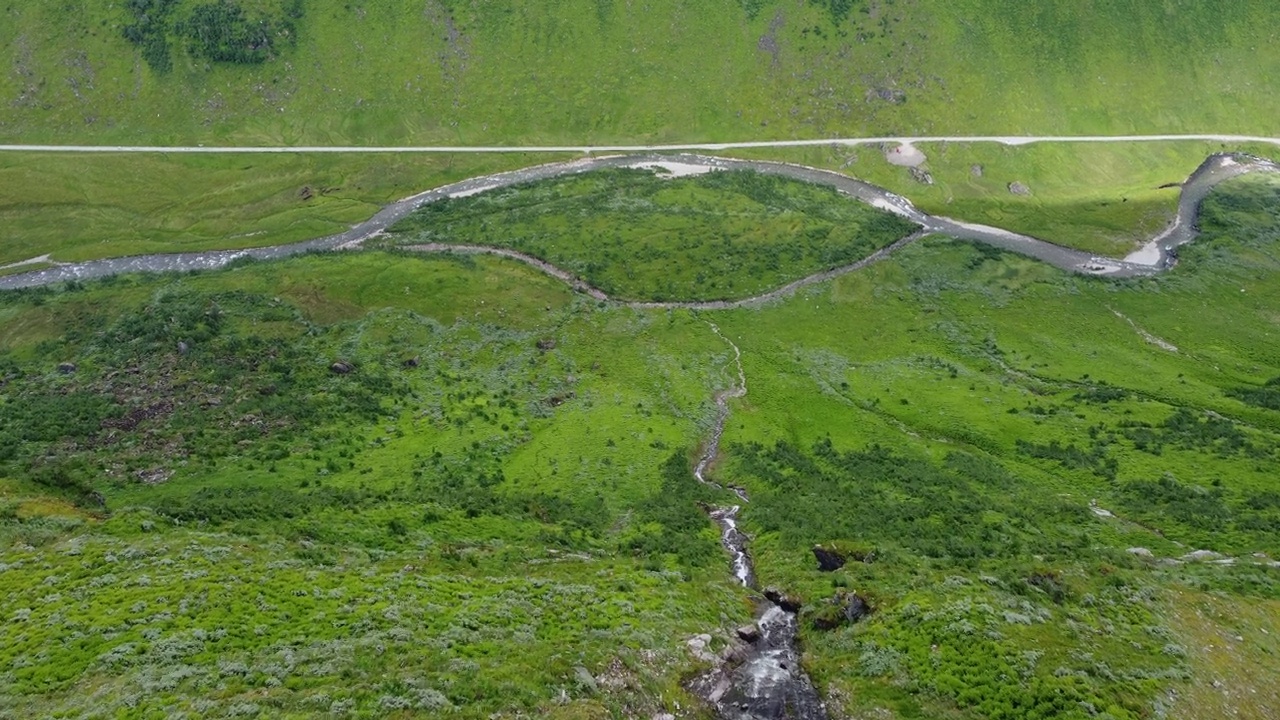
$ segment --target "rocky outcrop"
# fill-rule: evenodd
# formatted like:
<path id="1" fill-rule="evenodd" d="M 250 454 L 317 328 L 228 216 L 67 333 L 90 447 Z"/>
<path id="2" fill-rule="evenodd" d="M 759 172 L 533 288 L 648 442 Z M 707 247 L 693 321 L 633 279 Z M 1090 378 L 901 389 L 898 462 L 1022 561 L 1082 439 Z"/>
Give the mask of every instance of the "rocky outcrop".
<path id="1" fill-rule="evenodd" d="M 851 561 L 866 563 L 872 563 L 875 557 L 875 550 L 865 547 L 850 547 L 835 543 L 814 545 L 812 551 L 819 565 L 819 570 L 825 572 L 832 572 L 840 569 Z"/>
<path id="2" fill-rule="evenodd" d="M 788 613 L 794 614 L 798 612 L 803 605 L 803 600 L 797 596 L 787 593 L 776 587 L 767 587 L 763 592 L 764 596 L 772 603 Z"/>
<path id="3" fill-rule="evenodd" d="M 855 592 L 840 591 L 833 597 L 821 603 L 809 615 L 809 622 L 815 629 L 825 631 L 833 630 L 843 626 L 856 623 L 873 613 L 874 609 L 868 600 Z"/>
<path id="4" fill-rule="evenodd" d="M 910 167 L 909 172 L 912 178 L 919 183 L 926 185 L 930 185 L 934 184 L 934 180 L 932 174 L 920 167 Z"/>
<path id="5" fill-rule="evenodd" d="M 821 545 L 816 545 L 811 549 L 819 565 L 819 570 L 825 572 L 833 572 L 842 568 L 847 562 L 847 558 L 844 553 L 834 546 L 829 547 L 825 547 Z"/>

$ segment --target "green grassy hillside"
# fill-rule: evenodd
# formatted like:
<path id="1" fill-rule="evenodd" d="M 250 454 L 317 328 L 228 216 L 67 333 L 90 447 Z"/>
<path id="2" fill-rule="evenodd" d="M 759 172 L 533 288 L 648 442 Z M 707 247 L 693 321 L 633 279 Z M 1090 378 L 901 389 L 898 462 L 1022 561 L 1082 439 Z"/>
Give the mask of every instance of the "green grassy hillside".
<path id="1" fill-rule="evenodd" d="M 695 451 L 715 416 L 712 394 L 734 382 L 733 351 L 707 324 L 712 321 L 740 348 L 750 394 L 733 402 L 715 478 L 744 485 L 753 496 L 743 515 L 761 578 L 799 595 L 807 669 L 843 716 L 916 718 L 1275 717 L 1279 606 L 1276 475 L 1280 470 L 1276 258 L 1280 189 L 1273 177 L 1232 180 L 1208 200 L 1204 236 L 1168 275 L 1126 283 L 1070 276 L 1028 260 L 934 238 L 877 265 L 760 309 L 712 313 L 639 311 L 589 301 L 516 262 L 372 253 L 313 256 L 179 277 L 135 277 L 0 295 L 0 654 L 0 711 L 17 716 L 104 713 L 126 717 L 351 715 L 615 717 L 697 707 L 679 685 L 702 666 L 684 642 L 702 631 L 724 638 L 750 616 L 749 596 L 733 584 L 712 526 L 696 503 L 724 501 L 689 477 Z M 855 591 L 875 610 L 856 625 L 836 622 L 831 601 Z M 818 572 L 811 546 L 832 543 L 859 558 L 835 573 Z"/>
<path id="2" fill-rule="evenodd" d="M 472 197 L 450 199 L 426 206 L 390 228 L 390 246 L 424 243 L 478 244 L 509 248 L 549 261 L 617 299 L 656 301 L 720 300 L 755 296 L 820 271 L 854 263 L 918 229 L 893 215 L 840 195 L 833 189 L 751 172 L 715 172 L 691 178 L 664 177 L 647 170 L 622 170 L 534 183 Z"/>
<path id="3" fill-rule="evenodd" d="M 1012 4 L 998 0 L 872 2 L 865 0 L 655 2 L 642 4 L 603 0 L 521 0 L 504 4 L 459 1 L 306 3 L 289 0 L 139 0 L 110 4 L 75 1 L 10 3 L 0 24 L 0 133 L 7 141 L 196 143 L 495 143 L 712 140 L 896 133 L 1112 133 L 1188 131 L 1275 134 L 1279 104 L 1267 81 L 1280 73 L 1280 53 L 1263 33 L 1280 19 L 1274 5 L 1264 2 L 1091 0 Z"/>

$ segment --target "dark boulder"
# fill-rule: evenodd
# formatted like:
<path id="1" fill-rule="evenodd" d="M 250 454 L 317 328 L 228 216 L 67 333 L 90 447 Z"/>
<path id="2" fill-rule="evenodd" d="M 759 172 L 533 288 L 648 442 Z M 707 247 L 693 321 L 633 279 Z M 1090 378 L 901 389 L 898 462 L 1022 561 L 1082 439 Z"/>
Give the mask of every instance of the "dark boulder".
<path id="1" fill-rule="evenodd" d="M 536 345 L 539 350 L 545 352 L 557 348 L 557 341 L 553 338 L 544 338 L 537 341 Z"/>
<path id="2" fill-rule="evenodd" d="M 66 362 L 58 364 L 57 369 L 60 373 L 67 374 L 71 374 L 77 371 L 77 366 L 73 363 Z"/>
<path id="3" fill-rule="evenodd" d="M 816 545 L 811 549 L 819 565 L 819 570 L 825 572 L 832 572 L 841 568 L 847 563 L 847 558 L 845 554 L 837 548 L 833 546 L 829 547 L 825 547 L 821 545 Z"/>
<path id="4" fill-rule="evenodd" d="M 912 178 L 917 182 L 927 185 L 934 185 L 934 180 L 931 174 L 927 171 L 919 167 L 910 167 L 908 170 Z"/>
<path id="5" fill-rule="evenodd" d="M 840 543 L 816 544 L 812 550 L 821 571 L 830 572 L 840 569 L 849 562 L 872 563 L 877 555 L 874 548 L 861 545 L 852 545 Z"/>
<path id="6" fill-rule="evenodd" d="M 737 628 L 736 633 L 739 638 L 744 641 L 750 643 L 755 643 L 761 638 L 761 632 L 759 626 L 754 623 Z"/>
<path id="7" fill-rule="evenodd" d="M 868 616 L 873 612 L 873 608 L 862 596 L 852 593 L 845 604 L 845 609 L 844 613 L 847 620 L 853 624 Z"/>
<path id="8" fill-rule="evenodd" d="M 796 596 L 786 593 L 778 588 L 774 587 L 769 587 L 764 590 L 764 596 L 771 602 L 790 613 L 797 613 L 803 605 L 802 599 Z"/>
<path id="9" fill-rule="evenodd" d="M 350 373 L 354 370 L 354 366 L 350 363 L 345 361 L 336 361 L 329 366 L 332 373 L 340 375 L 345 375 Z"/>
<path id="10" fill-rule="evenodd" d="M 403 361 L 402 366 L 407 369 L 419 367 L 420 363 L 420 358 L 416 356 Z"/>
<path id="11" fill-rule="evenodd" d="M 815 629 L 825 631 L 833 630 L 848 624 L 854 624 L 873 613 L 874 609 L 866 599 L 856 593 L 840 591 L 837 595 L 823 602 L 810 614 L 809 622 Z"/>

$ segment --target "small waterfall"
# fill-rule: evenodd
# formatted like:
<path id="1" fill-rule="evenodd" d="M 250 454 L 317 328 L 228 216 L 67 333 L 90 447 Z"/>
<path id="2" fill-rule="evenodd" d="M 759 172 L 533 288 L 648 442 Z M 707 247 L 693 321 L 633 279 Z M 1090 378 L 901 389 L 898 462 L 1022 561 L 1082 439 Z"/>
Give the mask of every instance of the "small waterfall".
<path id="1" fill-rule="evenodd" d="M 796 642 L 798 627 L 796 614 L 762 596 L 758 603 L 755 637 L 745 647 L 691 684 L 694 692 L 714 706 L 719 716 L 725 720 L 828 720 L 826 709 L 811 681 L 803 670 Z M 733 574 L 744 587 L 758 591 L 753 564 L 748 551 L 748 537 L 738 528 L 737 519 L 741 506 L 708 508 L 708 514 L 720 527 L 722 544 L 731 556 Z M 703 454 L 694 468 L 694 477 L 699 482 L 723 489 L 720 485 L 706 479 L 705 473 L 716 457 L 729 413 L 728 399 L 746 396 L 747 386 L 739 348 L 722 334 L 714 323 L 709 323 L 714 333 L 734 349 L 739 381 L 736 386 L 716 393 L 717 417 Z M 745 503 L 749 502 L 747 491 L 739 486 L 729 488 Z"/>

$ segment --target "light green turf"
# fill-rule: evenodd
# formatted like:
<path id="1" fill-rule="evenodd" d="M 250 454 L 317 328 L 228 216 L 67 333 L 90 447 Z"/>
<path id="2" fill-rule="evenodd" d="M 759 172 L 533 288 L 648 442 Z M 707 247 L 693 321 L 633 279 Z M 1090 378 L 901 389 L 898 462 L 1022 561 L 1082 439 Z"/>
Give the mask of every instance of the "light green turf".
<path id="1" fill-rule="evenodd" d="M 306 4 L 296 27 L 296 48 L 282 39 L 278 57 L 258 67 L 212 66 L 175 49 L 173 71 L 157 77 L 121 35 L 128 16 L 121 4 L 41 2 L 11 4 L 1 25 L 0 132 L 7 140 L 286 143 L 497 143 L 756 139 L 870 134 L 1137 133 L 1185 131 L 1259 134 L 1273 130 L 1279 104 L 1267 81 L 1280 73 L 1280 54 L 1262 33 L 1277 23 L 1276 7 L 1263 2 L 1193 1 L 1058 0 L 1014 6 L 1000 0 L 834 3 L 852 10 L 837 18 L 821 3 L 662 0 L 644 5 L 608 0 L 520 0 L 510 3 L 421 2 Z M 283 0 L 264 0 L 248 7 L 283 7 Z M 178 17 L 197 3 L 183 0 Z"/>
<path id="2" fill-rule="evenodd" d="M 905 195 L 927 212 L 1020 232 L 1055 243 L 1121 258 L 1164 229 L 1174 217 L 1181 183 L 1213 152 L 1247 152 L 1270 158 L 1280 155 L 1274 147 L 1189 141 L 1088 144 L 1049 143 L 1015 146 L 981 143 L 926 143 L 918 145 L 927 157 L 921 169 L 929 174 L 933 184 L 919 182 L 907 169 L 889 164 L 884 158 L 885 148 L 824 146 L 805 149 L 764 149 L 732 152 L 743 157 L 790 161 L 831 169 L 858 177 Z M 1029 195 L 1014 194 L 1010 188 L 1015 182 L 1026 186 Z"/>
<path id="3" fill-rule="evenodd" d="M 1118 718 L 1143 718 L 1174 691 L 1199 718 L 1224 716 L 1201 689 L 1224 672 L 1251 697 L 1240 717 L 1266 719 L 1275 706 L 1266 681 L 1280 671 L 1265 644 L 1237 641 L 1228 657 L 1203 642 L 1267 624 L 1247 608 L 1273 607 L 1280 590 L 1274 571 L 1257 564 L 1277 555 L 1280 412 L 1242 399 L 1279 374 L 1275 179 L 1233 180 L 1206 203 L 1205 239 L 1185 249 L 1177 269 L 1153 279 L 1118 282 L 1071 276 L 1030 260 L 933 238 L 881 263 L 760 309 L 700 314 L 631 310 L 588 301 L 526 267 L 506 260 L 408 257 L 378 253 L 302 257 L 183 277 L 125 278 L 68 289 L 4 295 L 0 313 L 4 471 L 0 500 L 7 670 L 3 708 L 18 716 L 97 708 L 119 713 L 305 715 L 318 708 L 376 718 L 395 708 L 422 718 L 446 701 L 464 718 L 503 712 L 586 718 L 691 706 L 678 684 L 698 667 L 682 646 L 697 631 L 727 637 L 751 612 L 697 503 L 727 500 L 692 483 L 689 468 L 716 412 L 710 397 L 735 381 L 732 348 L 710 331 L 710 319 L 740 348 L 749 394 L 734 401 L 714 476 L 751 491 L 742 518 L 762 582 L 781 585 L 806 601 L 800 619 L 807 667 L 839 712 L 905 718 L 1081 718 L 1085 702 Z M 817 630 L 833 596 L 855 591 L 876 609 L 858 624 Z M 834 573 L 818 572 L 810 547 L 833 542 L 877 553 Z M 1235 564 L 1161 564 L 1127 551 L 1138 546 L 1166 559 L 1204 548 L 1237 557 Z M 164 397 L 180 402 L 131 429 L 114 424 L 113 408 L 151 408 Z M 86 394 L 112 398 L 104 407 L 75 403 Z M 139 481 L 160 469 L 174 473 L 157 486 Z M 1168 421 L 1182 415 L 1193 432 L 1178 435 Z M 354 365 L 344 376 L 328 369 L 336 357 Z M 108 512 L 77 493 L 102 492 Z M 78 430 L 96 412 L 113 422 Z M 1052 457 L 1050 442 L 1079 453 Z M 15 433 L 55 438 L 12 442 Z"/>
<path id="4" fill-rule="evenodd" d="M 471 197 L 444 200 L 424 207 L 388 229 L 389 243 L 404 245 L 427 243 L 488 245 L 513 249 L 549 262 L 617 299 L 656 301 L 724 300 L 755 296 L 820 271 L 851 264 L 911 233 L 916 227 L 884 211 L 840 195 L 834 189 L 757 173 L 710 173 L 688 178 L 663 177 L 646 170 L 623 170 L 548 180 Z"/>
<path id="5" fill-rule="evenodd" d="M 125 155 L 83 156 L 37 153 L 0 154 L 0 265 L 49 254 L 57 261 L 74 261 L 135 254 L 263 246 L 314 238 L 341 231 L 372 216 L 382 205 L 425 189 L 472 176 L 554 160 L 555 156 L 499 155 L 477 156 L 422 155 L 362 156 L 304 155 L 202 156 Z"/>

